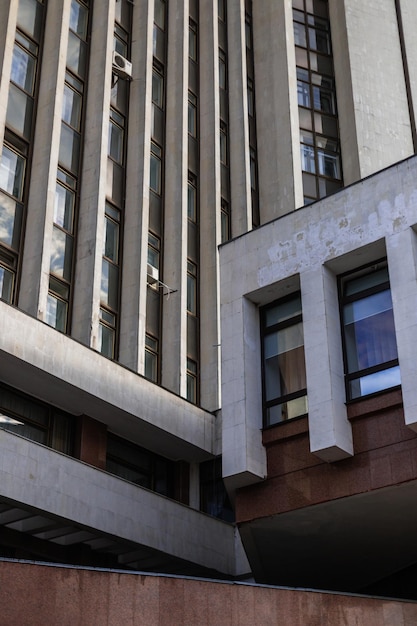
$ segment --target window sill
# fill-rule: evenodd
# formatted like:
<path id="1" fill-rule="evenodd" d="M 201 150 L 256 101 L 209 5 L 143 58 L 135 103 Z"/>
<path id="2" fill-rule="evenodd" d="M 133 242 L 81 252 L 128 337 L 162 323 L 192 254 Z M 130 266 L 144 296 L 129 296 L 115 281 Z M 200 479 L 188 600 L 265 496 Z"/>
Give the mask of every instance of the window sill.
<path id="1" fill-rule="evenodd" d="M 398 388 L 384 391 L 370 397 L 359 399 L 347 404 L 347 415 L 349 420 L 353 420 L 357 418 L 363 417 L 386 410 L 402 406 L 402 395 L 401 388 Z"/>
<path id="2" fill-rule="evenodd" d="M 265 447 L 276 442 L 307 433 L 309 429 L 308 422 L 308 415 L 290 419 L 270 426 L 264 429 L 262 433 L 262 442 Z"/>

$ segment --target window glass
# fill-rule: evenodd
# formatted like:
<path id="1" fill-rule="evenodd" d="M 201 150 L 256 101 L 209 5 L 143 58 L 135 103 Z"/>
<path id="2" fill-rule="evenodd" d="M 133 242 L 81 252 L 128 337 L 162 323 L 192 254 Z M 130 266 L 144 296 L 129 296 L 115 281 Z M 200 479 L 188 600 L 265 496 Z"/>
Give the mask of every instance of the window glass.
<path id="1" fill-rule="evenodd" d="M 155 0 L 154 11 L 154 21 L 157 26 L 162 30 L 164 30 L 165 26 L 165 2 L 162 0 Z"/>
<path id="2" fill-rule="evenodd" d="M 155 193 L 160 194 L 161 192 L 161 162 L 160 157 L 153 152 L 151 152 L 150 165 L 150 187 Z"/>
<path id="3" fill-rule="evenodd" d="M 112 309 L 117 311 L 118 305 L 118 287 L 119 269 L 117 266 L 103 258 L 102 263 L 101 290 L 101 294 L 100 299 L 103 305 L 107 305 Z"/>
<path id="4" fill-rule="evenodd" d="M 197 133 L 197 99 L 195 95 L 189 92 L 188 99 L 188 130 L 189 134 L 195 137 Z"/>
<path id="5" fill-rule="evenodd" d="M 195 222 L 196 220 L 196 194 L 197 192 L 195 186 L 189 180 L 188 185 L 187 208 L 187 215 L 189 219 Z"/>
<path id="6" fill-rule="evenodd" d="M 14 273 L 8 269 L 1 265 L 0 266 L 0 299 L 9 303 L 12 301 L 13 290 L 14 280 Z"/>
<path id="7" fill-rule="evenodd" d="M 48 293 L 47 299 L 46 316 L 46 323 L 58 330 L 62 332 L 66 332 L 67 314 L 67 303 L 51 293 Z"/>
<path id="8" fill-rule="evenodd" d="M 69 232 L 72 232 L 74 211 L 75 195 L 73 191 L 66 188 L 57 181 L 55 194 L 54 215 L 54 223 L 63 228 Z"/>
<path id="9" fill-rule="evenodd" d="M 152 80 L 152 102 L 161 108 L 163 108 L 163 76 L 157 71 L 153 69 Z"/>
<path id="10" fill-rule="evenodd" d="M 34 58 L 30 54 L 15 43 L 13 51 L 11 74 L 11 80 L 20 87 L 27 93 L 31 95 L 33 94 L 34 83 L 36 62 Z"/>
<path id="11" fill-rule="evenodd" d="M 12 129 L 25 138 L 30 139 L 33 115 L 33 107 L 34 105 L 32 97 L 22 91 L 10 82 L 6 118 L 6 124 Z"/>
<path id="12" fill-rule="evenodd" d="M 71 279 L 72 258 L 73 238 L 69 235 L 55 226 L 54 225 L 51 247 L 50 271 L 57 276 L 68 281 Z"/>
<path id="13" fill-rule="evenodd" d="M 105 356 L 109 358 L 114 358 L 115 336 L 115 330 L 101 323 L 99 325 L 99 351 Z"/>
<path id="14" fill-rule="evenodd" d="M 349 280 L 349 276 L 342 280 L 343 299 L 343 326 L 348 398 L 352 399 L 401 384 L 400 379 L 391 293 L 387 281 L 386 267 L 381 270 L 377 264 L 375 272 L 371 269 L 366 273 L 361 272 Z"/>
<path id="15" fill-rule="evenodd" d="M 22 205 L 18 203 L 11 198 L 0 192 L 0 241 L 11 247 L 15 250 L 19 249 L 23 209 Z"/>
<path id="16" fill-rule="evenodd" d="M 87 35 L 87 24 L 88 12 L 86 8 L 75 0 L 72 0 L 71 4 L 70 17 L 70 29 L 80 37 L 85 40 Z"/>
<path id="17" fill-rule="evenodd" d="M 18 9 L 17 24 L 19 28 L 26 32 L 37 41 L 39 41 L 42 22 L 42 17 L 43 7 L 41 3 L 36 0 L 19 0 Z"/>
<path id="18" fill-rule="evenodd" d="M 78 132 L 69 127 L 65 123 L 61 123 L 61 131 L 59 151 L 59 162 L 70 171 L 76 173 L 78 172 L 79 165 L 80 145 L 80 136 Z"/>
<path id="19" fill-rule="evenodd" d="M 12 195 L 19 200 L 22 200 L 23 190 L 23 184 L 25 164 L 25 159 L 4 145 L 3 148 L 0 166 L 0 188 Z"/>
<path id="20" fill-rule="evenodd" d="M 111 158 L 119 164 L 123 164 L 123 129 L 110 120 L 108 153 Z"/>
<path id="21" fill-rule="evenodd" d="M 119 234 L 119 224 L 114 221 L 107 216 L 106 215 L 105 222 L 105 237 L 103 255 L 115 263 L 119 262 L 118 261 Z"/>
<path id="22" fill-rule="evenodd" d="M 64 93 L 62 113 L 62 120 L 66 122 L 68 125 L 77 130 L 80 130 L 81 116 L 81 107 L 82 99 L 80 94 L 76 92 L 67 84 L 65 84 L 64 89 Z"/>
<path id="23" fill-rule="evenodd" d="M 197 272 L 197 268 L 195 264 L 189 261 L 187 263 L 187 311 L 192 314 L 196 315 L 197 311 L 197 278 L 196 276 Z"/>
<path id="24" fill-rule="evenodd" d="M 148 335 L 146 335 L 145 340 L 145 377 L 153 382 L 157 382 L 158 376 L 158 340 Z"/>
<path id="25" fill-rule="evenodd" d="M 196 61 L 197 59 L 197 40 L 196 25 L 191 25 L 190 23 L 189 34 L 189 56 L 192 60 Z"/>
<path id="26" fill-rule="evenodd" d="M 301 317 L 301 304 L 300 293 L 266 307 L 262 311 L 262 332 L 263 384 L 264 417 L 266 426 L 306 414 L 307 410 L 305 360 L 304 351 L 303 328 Z"/>
<path id="27" fill-rule="evenodd" d="M 187 369 L 186 392 L 186 397 L 190 402 L 197 403 L 197 365 L 192 359 L 187 359 Z"/>
<path id="28" fill-rule="evenodd" d="M 86 44 L 82 41 L 73 33 L 69 32 L 68 38 L 67 61 L 67 67 L 80 77 L 84 79 L 86 70 L 86 59 L 87 55 Z"/>

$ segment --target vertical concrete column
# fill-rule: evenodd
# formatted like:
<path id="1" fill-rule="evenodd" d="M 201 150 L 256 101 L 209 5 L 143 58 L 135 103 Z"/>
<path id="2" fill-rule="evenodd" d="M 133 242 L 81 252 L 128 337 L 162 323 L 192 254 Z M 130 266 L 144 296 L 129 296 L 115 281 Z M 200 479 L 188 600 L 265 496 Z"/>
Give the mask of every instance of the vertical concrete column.
<path id="1" fill-rule="evenodd" d="M 417 343 L 417 235 L 411 228 L 407 230 L 392 234 L 386 240 L 386 246 L 392 298 L 398 354 L 400 369 L 404 411 L 406 424 L 415 431 L 417 431 L 417 365 L 415 351 Z"/>
<path id="2" fill-rule="evenodd" d="M 229 121 L 230 181 L 231 185 L 232 227 L 233 236 L 239 236 L 252 228 L 250 165 L 249 132 L 247 93 L 246 47 L 245 28 L 245 5 L 244 0 L 229 0 L 227 7 L 228 48 L 228 66 L 229 74 L 228 89 L 230 114 Z"/>
<path id="3" fill-rule="evenodd" d="M 4 0 L 1 6 L 2 18 L 0 24 L 0 142 L 3 142 L 4 131 L 8 101 L 9 83 L 12 63 L 13 47 L 13 43 L 15 38 L 15 34 L 18 5 L 18 0 Z"/>
<path id="4" fill-rule="evenodd" d="M 189 506 L 197 510 L 201 509 L 200 508 L 200 493 L 199 470 L 199 464 L 195 463 L 191 463 L 189 469 Z"/>
<path id="5" fill-rule="evenodd" d="M 185 397 L 186 388 L 187 309 L 186 305 L 187 287 L 187 197 L 188 129 L 187 122 L 188 88 L 188 40 L 189 18 L 188 2 L 181 0 L 170 0 L 169 9 L 167 81 L 165 159 L 165 207 L 163 261 L 163 281 L 168 287 L 163 287 L 162 356 L 162 385 Z"/>
<path id="6" fill-rule="evenodd" d="M 406 69 L 408 73 L 409 103 L 415 123 L 417 123 L 417 67 L 415 60 L 417 57 L 417 40 L 415 36 L 415 26 L 417 23 L 417 3 L 413 0 L 398 0 L 399 12 L 399 17 L 401 21 L 403 37 L 403 41 L 405 57 Z M 414 145 L 414 152 L 417 148 Z"/>
<path id="7" fill-rule="evenodd" d="M 106 178 L 111 84 L 112 78 L 112 58 L 115 6 L 114 0 L 101 0 L 99 10 L 92 12 L 93 23 L 91 33 L 88 83 L 86 87 L 87 104 L 85 124 L 83 162 L 81 177 L 81 185 L 74 288 L 72 335 L 81 342 L 94 348 L 98 348 L 99 313 L 103 247 L 104 237 L 104 219 L 106 188 L 103 182 Z"/>
<path id="8" fill-rule="evenodd" d="M 212 0 L 201 0 L 199 20 L 200 46 L 200 144 L 202 148 L 200 158 L 200 298 L 201 314 L 200 318 L 201 338 L 200 380 L 201 384 L 200 400 L 203 407 L 209 410 L 217 410 L 220 405 L 220 348 L 219 267 L 217 246 L 220 242 L 220 141 L 219 132 L 220 118 L 218 60 L 218 24 L 217 3 Z"/>
<path id="9" fill-rule="evenodd" d="M 223 337 L 222 350 L 222 469 L 227 489 L 231 494 L 238 488 L 258 481 L 264 478 L 267 474 L 265 449 L 262 444 L 262 406 L 259 308 L 244 297 L 231 301 L 227 294 L 231 288 L 226 279 L 222 287 L 222 333 Z M 228 276 L 232 280 L 239 280 L 238 277 Z"/>
<path id="10" fill-rule="evenodd" d="M 23 255 L 19 307 L 41 320 L 45 319 L 49 279 L 55 193 L 61 127 L 62 109 L 71 0 L 58 0 L 48 5 L 45 29 L 48 36 L 45 36 L 40 79 L 30 185 L 27 209 L 26 234 Z"/>
<path id="11" fill-rule="evenodd" d="M 348 421 L 345 403 L 345 391 L 340 321 L 336 277 L 328 268 L 322 266 L 305 272 L 300 275 L 307 384 L 310 443 L 310 450 L 324 461 L 331 462 L 353 455 L 353 446 L 351 426 Z"/>
<path id="12" fill-rule="evenodd" d="M 348 184 L 365 177 L 412 154 L 413 148 L 404 72 L 397 19 L 394 0 L 383 0 L 364 2 L 360 0 L 342 0 L 329 3 L 340 132 L 344 182 Z"/>
<path id="13" fill-rule="evenodd" d="M 106 469 L 107 440 L 107 426 L 104 424 L 86 415 L 82 415 L 77 418 L 75 445 L 75 457 L 83 461 L 100 469 Z"/>
<path id="14" fill-rule="evenodd" d="M 262 2 L 253 2 L 253 25 L 256 117 L 257 121 L 259 196 L 261 224 L 303 205 L 303 194 L 300 151 L 295 52 L 292 19 L 292 0 L 262 0 Z"/>
<path id="15" fill-rule="evenodd" d="M 123 240 L 123 257 L 120 326 L 119 359 L 122 364 L 143 374 L 144 368 L 146 312 L 147 256 L 149 214 L 149 189 L 151 126 L 152 106 L 151 101 L 152 79 L 152 45 L 154 6 L 153 2 L 141 2 L 135 4 L 133 8 L 132 39 L 132 80 L 130 86 L 126 180 L 125 220 Z"/>

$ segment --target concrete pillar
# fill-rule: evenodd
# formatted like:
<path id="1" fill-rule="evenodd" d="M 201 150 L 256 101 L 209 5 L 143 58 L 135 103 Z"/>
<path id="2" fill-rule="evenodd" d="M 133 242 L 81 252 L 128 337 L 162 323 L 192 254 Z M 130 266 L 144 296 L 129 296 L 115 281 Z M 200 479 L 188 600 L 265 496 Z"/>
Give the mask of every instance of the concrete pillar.
<path id="1" fill-rule="evenodd" d="M 98 344 L 100 291 L 102 267 L 102 258 L 104 235 L 104 219 L 106 188 L 100 181 L 106 180 L 111 83 L 112 79 L 112 57 L 115 9 L 113 0 L 101 0 L 100 10 L 92 13 L 93 17 L 90 45 L 90 71 L 85 93 L 88 94 L 85 124 L 83 162 L 80 180 L 81 184 L 74 289 L 72 329 L 72 336 L 83 343 L 97 349 Z M 93 68 L 102 68 L 99 72 Z"/>
<path id="2" fill-rule="evenodd" d="M 417 57 L 417 40 L 415 36 L 415 26 L 417 23 L 417 3 L 413 0 L 398 0 L 399 12 L 399 19 L 401 20 L 403 35 L 403 41 L 406 60 L 405 60 L 408 73 L 409 87 L 409 106 L 411 109 L 415 125 L 417 122 L 417 67 L 415 61 Z M 417 147 L 415 144 L 413 152 L 417 152 Z"/>
<path id="3" fill-rule="evenodd" d="M 222 302 L 222 332 L 223 336 L 222 351 L 222 450 L 223 476 L 229 493 L 240 487 L 262 480 L 267 474 L 265 449 L 262 444 L 262 406 L 259 310 L 257 306 L 245 298 L 230 302 L 226 295 L 227 285 L 223 285 Z"/>
<path id="4" fill-rule="evenodd" d="M 82 461 L 100 469 L 106 469 L 107 435 L 107 426 L 104 424 L 86 415 L 82 415 L 77 418 L 77 422 L 75 448 L 75 456 Z"/>
<path id="5" fill-rule="evenodd" d="M 186 396 L 187 313 L 186 308 L 187 284 L 187 227 L 188 129 L 187 117 L 188 109 L 188 38 L 189 18 L 188 3 L 181 0 L 170 0 L 169 9 L 167 82 L 165 159 L 165 209 L 163 255 L 164 260 L 163 281 L 168 287 L 161 287 L 163 295 L 162 350 L 162 385 L 174 392 Z"/>
<path id="6" fill-rule="evenodd" d="M 347 419 L 340 321 L 336 277 L 325 265 L 316 269 L 308 270 L 300 275 L 307 383 L 310 444 L 311 451 L 324 461 L 330 462 L 339 460 L 353 455 L 353 446 L 351 426 Z"/>
<path id="7" fill-rule="evenodd" d="M 154 7 L 152 2 L 136 3 L 133 9 L 132 38 L 132 80 L 130 86 L 130 98 L 126 174 L 125 220 L 123 242 L 123 268 L 121 298 L 119 355 L 120 362 L 130 368 L 143 374 L 144 368 L 146 314 L 147 250 L 148 241 L 151 122 L 152 109 L 151 100 L 152 78 L 152 42 Z"/>
<path id="8" fill-rule="evenodd" d="M 394 0 L 383 0 L 364 2 L 360 0 L 343 0 L 336 2 L 329 2 L 337 96 L 344 183 L 350 184 L 411 155 L 413 148 L 407 97 L 398 26 Z"/>
<path id="9" fill-rule="evenodd" d="M 417 371 L 417 365 L 415 353 L 415 347 L 417 343 L 417 235 L 411 228 L 388 236 L 386 240 L 386 244 L 393 308 L 398 354 L 400 369 L 405 422 L 412 430 L 417 431 L 417 387 L 416 383 Z"/>
<path id="10" fill-rule="evenodd" d="M 245 0 L 229 0 L 227 7 L 228 46 L 228 89 L 230 114 L 229 119 L 230 177 L 232 231 L 233 237 L 241 235 L 252 228 L 250 166 L 249 131 L 247 95 L 246 43 L 245 32 Z"/>
<path id="11" fill-rule="evenodd" d="M 13 46 L 15 35 L 18 5 L 18 0 L 5 0 L 2 4 L 2 19 L 0 22 L 0 40 L 1 44 L 0 49 L 0 142 L 3 142 L 4 129 L 6 117 L 8 98 L 10 75 L 12 63 Z"/>
<path id="12" fill-rule="evenodd" d="M 256 104 L 258 155 L 259 194 L 261 224 L 285 214 L 304 204 L 303 195 L 300 152 L 295 53 L 292 19 L 292 0 L 262 0 L 262 2 L 253 2 L 253 26 Z"/>
<path id="13" fill-rule="evenodd" d="M 71 0 L 58 0 L 48 6 L 45 29 L 50 36 L 45 38 L 40 79 L 30 185 L 27 209 L 26 231 L 28 235 L 25 239 L 23 254 L 20 292 L 19 297 L 19 307 L 35 317 L 45 321 L 49 279 L 54 208 L 61 125 L 63 96 Z"/>
<path id="14" fill-rule="evenodd" d="M 220 242 L 220 150 L 219 126 L 220 124 L 219 105 L 217 3 L 212 0 L 201 0 L 199 17 L 200 49 L 200 112 L 200 143 L 202 147 L 200 159 L 200 230 L 201 234 L 200 249 L 200 322 L 202 333 L 200 366 L 201 370 L 201 384 L 200 401 L 202 406 L 209 410 L 217 410 L 220 405 L 220 337 L 218 280 L 219 270 L 217 246 Z"/>

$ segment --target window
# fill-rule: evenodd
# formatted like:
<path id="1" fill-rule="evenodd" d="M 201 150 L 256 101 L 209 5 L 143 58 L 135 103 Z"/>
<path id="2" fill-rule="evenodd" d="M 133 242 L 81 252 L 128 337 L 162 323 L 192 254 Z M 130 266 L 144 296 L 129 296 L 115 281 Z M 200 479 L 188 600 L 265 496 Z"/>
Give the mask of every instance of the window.
<path id="1" fill-rule="evenodd" d="M 226 90 L 227 86 L 226 56 L 224 52 L 220 48 L 219 53 L 219 85 L 221 89 Z"/>
<path id="2" fill-rule="evenodd" d="M 222 198 L 221 201 L 221 242 L 223 243 L 231 238 L 231 220 L 230 207 L 227 201 Z"/>
<path id="3" fill-rule="evenodd" d="M 197 313 L 197 265 L 189 260 L 187 262 L 187 312 L 191 313 L 195 316 Z"/>
<path id="4" fill-rule="evenodd" d="M 106 470 L 111 473 L 142 487 L 152 490 L 168 497 L 174 497 L 175 473 L 175 464 L 171 460 L 156 454 L 130 442 L 110 434 L 109 433 L 107 441 L 107 453 Z"/>
<path id="5" fill-rule="evenodd" d="M 223 122 L 221 122 L 220 127 L 220 160 L 223 165 L 228 165 L 228 132 L 227 125 Z"/>
<path id="6" fill-rule="evenodd" d="M 200 464 L 200 507 L 201 511 L 205 512 L 217 518 L 232 522 L 234 521 L 235 517 L 222 477 L 222 460 L 220 456 L 212 460 L 206 461 Z"/>
<path id="7" fill-rule="evenodd" d="M 151 144 L 150 173 L 150 187 L 156 194 L 161 194 L 161 175 L 162 165 L 161 161 L 162 153 L 162 149 L 153 142 Z"/>
<path id="8" fill-rule="evenodd" d="M 197 364 L 194 360 L 187 358 L 186 388 L 186 397 L 190 402 L 195 403 L 197 402 Z"/>
<path id="9" fill-rule="evenodd" d="M 187 204 L 187 218 L 193 222 L 197 222 L 197 196 L 196 181 L 194 177 L 189 173 L 188 185 Z"/>
<path id="10" fill-rule="evenodd" d="M 110 114 L 110 121 L 108 143 L 108 154 L 110 158 L 118 164 L 123 165 L 124 157 L 124 117 L 115 111 L 116 110 L 111 109 Z"/>
<path id="11" fill-rule="evenodd" d="M 197 97 L 193 93 L 189 91 L 188 94 L 188 132 L 191 136 L 196 137 L 197 135 Z"/>
<path id="12" fill-rule="evenodd" d="M 53 407 L 43 404 L 6 386 L 0 385 L 0 428 L 55 449 L 66 454 L 71 454 L 73 446 L 73 433 L 71 416 L 64 414 Z"/>
<path id="13" fill-rule="evenodd" d="M 190 19 L 189 24 L 189 56 L 193 61 L 197 61 L 197 25 L 194 21 Z"/>
<path id="14" fill-rule="evenodd" d="M 297 73 L 297 92 L 299 111 L 301 154 L 303 177 L 304 200 L 306 204 L 335 192 L 342 186 L 342 171 L 340 155 L 339 135 L 337 119 L 336 94 L 331 46 L 330 26 L 327 1 L 313 2 L 309 0 L 293 0 L 293 20 Z"/>
<path id="15" fill-rule="evenodd" d="M 279 301 L 262 309 L 261 316 L 263 383 L 264 425 L 269 426 L 293 418 L 307 414 L 307 398 L 301 302 L 300 294 L 298 293 L 288 298 Z"/>
<path id="16" fill-rule="evenodd" d="M 158 378 L 158 340 L 155 338 L 147 334 L 145 337 L 145 377 L 153 382 L 157 382 Z"/>
<path id="17" fill-rule="evenodd" d="M 164 85 L 163 80 L 163 76 L 160 71 L 154 68 L 152 75 L 152 102 L 162 109 L 163 107 L 163 96 L 164 92 L 163 85 Z"/>
<path id="18" fill-rule="evenodd" d="M 387 265 L 385 260 L 340 277 L 340 291 L 342 306 L 342 317 L 347 399 L 352 400 L 358 398 L 400 385 L 400 378 L 391 295 Z"/>

